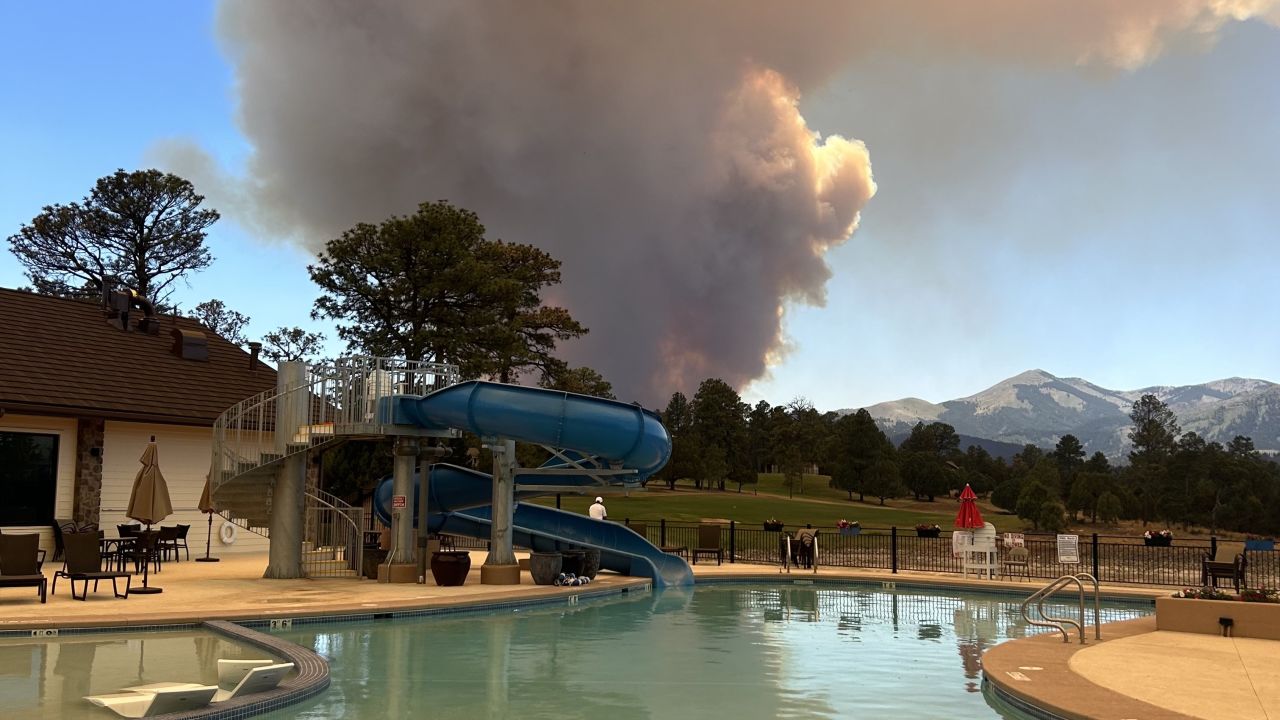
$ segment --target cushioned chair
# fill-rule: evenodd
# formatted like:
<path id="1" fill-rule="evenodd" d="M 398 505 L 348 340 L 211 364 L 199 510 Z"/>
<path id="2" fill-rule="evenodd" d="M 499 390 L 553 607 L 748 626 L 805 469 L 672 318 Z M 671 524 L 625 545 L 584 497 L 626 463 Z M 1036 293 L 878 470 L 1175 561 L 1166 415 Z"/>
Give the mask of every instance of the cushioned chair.
<path id="1" fill-rule="evenodd" d="M 0 534 L 0 587 L 36 587 L 41 603 L 47 602 L 47 580 L 41 571 L 45 551 L 39 548 L 39 536 L 35 534 Z"/>
<path id="2" fill-rule="evenodd" d="M 1009 549 L 1001 561 L 1001 574 L 1006 578 L 1016 574 L 1025 577 L 1028 581 L 1030 580 L 1029 569 L 1029 552 L 1026 547 L 1017 546 Z"/>
<path id="3" fill-rule="evenodd" d="M 56 582 L 59 577 L 66 577 L 71 584 L 72 599 L 87 600 L 89 581 L 93 581 L 96 593 L 98 580 L 111 579 L 114 595 L 118 598 L 127 598 L 131 580 L 130 573 L 115 571 L 103 571 L 99 540 L 97 532 L 70 533 L 65 536 L 66 548 L 66 561 L 62 570 L 57 571 L 54 576 L 52 590 L 56 595 Z M 125 592 L 121 595 L 117 583 L 118 578 L 124 578 L 126 582 Z M 84 581 L 84 589 L 78 597 L 75 591 L 77 581 Z"/>
<path id="4" fill-rule="evenodd" d="M 723 556 L 723 550 L 721 544 L 721 527 L 717 524 L 700 524 L 698 530 L 698 544 L 692 549 L 692 560 L 695 565 L 700 556 L 714 556 L 717 560 L 717 565 L 721 564 Z"/>
<path id="5" fill-rule="evenodd" d="M 1215 553 L 1211 558 L 1207 553 L 1202 562 L 1202 584 L 1207 587 L 1211 585 L 1216 588 L 1219 578 L 1231 580 L 1237 593 L 1245 583 L 1245 573 L 1247 566 L 1247 560 L 1244 550 L 1244 544 L 1236 542 L 1218 542 Z"/>

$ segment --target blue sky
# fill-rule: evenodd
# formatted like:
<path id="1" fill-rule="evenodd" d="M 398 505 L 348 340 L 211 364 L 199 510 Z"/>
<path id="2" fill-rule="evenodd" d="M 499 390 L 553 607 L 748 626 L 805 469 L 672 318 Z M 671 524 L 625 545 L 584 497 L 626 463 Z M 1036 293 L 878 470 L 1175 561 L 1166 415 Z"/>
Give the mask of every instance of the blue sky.
<path id="1" fill-rule="evenodd" d="M 1275 169 L 1280 166 L 1280 30 L 1252 21 L 1225 26 L 1211 48 L 1174 48 L 1134 71 L 967 57 L 946 63 L 884 56 L 852 65 L 800 102 L 809 127 L 865 141 L 879 186 L 855 237 L 826 256 L 832 270 L 825 307 L 790 306 L 785 317 L 791 350 L 769 376 L 744 389 L 746 399 L 783 403 L 802 395 L 822 409 L 854 407 L 911 395 L 935 401 L 967 395 L 1033 366 L 1118 389 L 1197 382 L 1235 375 L 1280 380 L 1280 335 L 1271 328 L 1280 311 L 1274 276 L 1280 264 L 1280 184 Z M 5 162 L 0 163 L 0 226 L 8 236 L 46 204 L 78 200 L 102 174 L 151 165 L 154 144 L 173 137 L 195 141 L 232 172 L 241 172 L 252 148 L 238 128 L 233 68 L 218 47 L 212 2 L 138 2 L 119 5 L 0 3 L 0 120 Z M 306 274 L 307 253 L 282 240 L 255 237 L 226 218 L 209 235 L 216 264 L 177 292 L 184 307 L 215 296 L 252 317 L 253 336 L 284 324 L 329 329 L 307 317 L 316 293 Z M 7 250 L 0 251 L 0 287 L 23 285 L 22 271 Z"/>

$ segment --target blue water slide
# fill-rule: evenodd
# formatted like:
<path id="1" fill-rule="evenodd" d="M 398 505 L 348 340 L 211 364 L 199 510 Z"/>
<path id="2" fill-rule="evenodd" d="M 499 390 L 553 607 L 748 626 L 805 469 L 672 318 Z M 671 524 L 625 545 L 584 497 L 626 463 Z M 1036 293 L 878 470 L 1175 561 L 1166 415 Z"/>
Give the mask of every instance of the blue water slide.
<path id="1" fill-rule="evenodd" d="M 667 463 L 671 450 L 670 437 L 655 415 L 635 405 L 545 389 L 476 381 L 456 385 L 426 396 L 398 396 L 391 398 L 395 422 L 433 428 L 458 428 L 486 437 L 502 437 L 565 449 L 571 459 L 596 458 L 588 466 L 635 470 L 634 474 L 605 476 L 613 483 L 629 486 L 640 484 Z M 601 567 L 624 574 L 651 577 L 657 585 L 691 585 L 693 575 L 685 560 L 665 553 L 623 525 L 520 502 L 514 512 L 513 543 L 539 551 L 589 546 L 601 550 Z M 491 476 L 454 465 L 436 464 L 431 471 L 429 532 L 442 532 L 485 539 L 490 537 Z M 581 474 L 518 475 L 516 501 L 548 493 L 536 486 L 581 486 L 585 492 L 595 486 L 595 480 Z M 388 477 L 375 492 L 374 512 L 385 523 L 389 523 L 392 482 Z M 564 462 L 554 458 L 543 467 L 568 467 Z"/>

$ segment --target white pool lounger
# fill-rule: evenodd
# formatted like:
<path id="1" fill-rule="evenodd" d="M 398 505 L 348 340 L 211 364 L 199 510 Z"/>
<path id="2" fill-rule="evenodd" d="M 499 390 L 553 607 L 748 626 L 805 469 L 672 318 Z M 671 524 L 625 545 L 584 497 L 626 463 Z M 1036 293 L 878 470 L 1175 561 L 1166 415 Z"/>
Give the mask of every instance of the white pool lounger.
<path id="1" fill-rule="evenodd" d="M 268 691 L 276 688 L 285 675 L 294 668 L 294 663 L 265 664 L 248 668 L 236 685 L 231 690 L 217 689 L 212 698 L 212 702 L 221 702 L 246 695 Z M 204 688 L 197 684 L 169 682 L 163 682 L 125 688 L 126 693 L 147 694 L 177 690 Z"/>
<path id="2" fill-rule="evenodd" d="M 216 686 L 185 685 L 144 693 L 130 692 L 84 697 L 95 705 L 107 708 L 124 717 L 133 718 L 140 718 L 199 709 L 208 705 L 219 690 Z"/>

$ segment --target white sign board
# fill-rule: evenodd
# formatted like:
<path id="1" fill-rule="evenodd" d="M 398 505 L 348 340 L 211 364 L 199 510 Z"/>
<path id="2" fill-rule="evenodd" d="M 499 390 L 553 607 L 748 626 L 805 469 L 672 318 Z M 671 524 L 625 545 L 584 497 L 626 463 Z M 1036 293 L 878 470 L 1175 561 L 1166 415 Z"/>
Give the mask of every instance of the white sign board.
<path id="1" fill-rule="evenodd" d="M 1058 562 L 1064 564 L 1076 564 L 1080 563 L 1079 554 L 1079 535 L 1071 535 L 1059 534 L 1057 537 L 1057 546 Z"/>
<path id="2" fill-rule="evenodd" d="M 961 557 L 965 551 L 971 548 L 973 543 L 973 533 L 970 531 L 965 531 L 957 530 L 952 533 L 953 547 L 953 557 Z"/>

